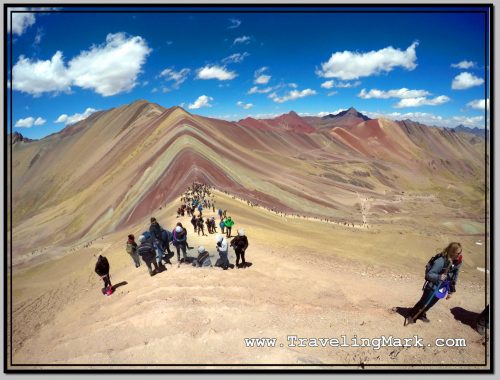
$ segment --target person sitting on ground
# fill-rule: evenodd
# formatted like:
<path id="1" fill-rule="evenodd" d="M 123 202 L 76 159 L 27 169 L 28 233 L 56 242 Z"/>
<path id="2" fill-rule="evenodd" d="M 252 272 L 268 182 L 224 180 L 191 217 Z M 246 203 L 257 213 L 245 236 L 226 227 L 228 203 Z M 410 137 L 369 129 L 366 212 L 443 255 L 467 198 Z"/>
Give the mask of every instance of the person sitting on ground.
<path id="1" fill-rule="evenodd" d="M 230 216 L 225 220 L 224 224 L 226 228 L 226 237 L 231 237 L 231 231 L 232 227 L 234 224 L 234 222 Z"/>
<path id="2" fill-rule="evenodd" d="M 186 247 L 187 249 L 187 233 L 186 229 L 181 226 L 177 225 L 173 231 L 173 244 L 176 248 L 177 254 L 177 262 L 179 263 L 186 260 L 187 258 Z M 181 262 L 180 254 L 181 249 L 182 250 L 183 256 L 183 260 Z"/>
<path id="3" fill-rule="evenodd" d="M 233 247 L 236 254 L 236 267 L 240 269 L 239 261 L 242 260 L 241 267 L 244 268 L 246 267 L 245 254 L 245 252 L 248 246 L 248 240 L 244 230 L 242 229 L 238 229 L 238 236 L 237 236 L 231 240 L 230 246 L 232 246 Z"/>
<path id="4" fill-rule="evenodd" d="M 130 234 L 129 236 L 128 234 L 128 240 L 126 244 L 126 250 L 133 260 L 135 266 L 137 269 L 140 265 L 140 258 L 138 254 L 137 253 L 137 244 L 135 241 L 134 235 Z"/>
<path id="5" fill-rule="evenodd" d="M 225 270 L 227 270 L 229 266 L 228 251 L 227 240 L 222 236 L 217 234 L 216 239 L 216 250 L 218 251 L 220 258 L 218 261 L 221 267 Z"/>
<path id="6" fill-rule="evenodd" d="M 150 276 L 154 276 L 159 270 L 155 257 L 156 253 L 154 249 L 153 245 L 143 234 L 139 238 L 139 242 L 140 244 L 137 249 L 138 256 L 141 256 L 148 269 Z M 152 265 L 154 266 L 154 271 L 151 266 Z"/>
<path id="7" fill-rule="evenodd" d="M 417 318 L 427 323 L 431 321 L 426 316 L 427 311 L 438 302 L 441 297 L 438 297 L 438 291 L 442 291 L 444 283 L 448 281 L 449 289 L 446 299 L 450 299 L 452 295 L 456 290 L 455 288 L 458 278 L 459 271 L 462 264 L 462 248 L 460 243 L 456 242 L 452 242 L 444 249 L 434 261 L 430 269 L 426 272 L 423 290 L 423 294 L 421 298 L 411 310 L 410 315 L 409 322 L 413 324 Z"/>
<path id="8" fill-rule="evenodd" d="M 209 252 L 205 250 L 204 246 L 199 246 L 197 252 L 198 250 L 198 257 L 193 261 L 192 265 L 196 267 L 210 267 L 212 266 L 209 254 Z"/>
<path id="9" fill-rule="evenodd" d="M 109 270 L 110 272 L 110 266 L 108 261 L 106 257 L 99 255 L 97 262 L 95 266 L 95 272 L 100 276 L 104 283 L 104 285 L 103 294 L 110 295 L 112 292 L 112 285 L 110 279 Z"/>

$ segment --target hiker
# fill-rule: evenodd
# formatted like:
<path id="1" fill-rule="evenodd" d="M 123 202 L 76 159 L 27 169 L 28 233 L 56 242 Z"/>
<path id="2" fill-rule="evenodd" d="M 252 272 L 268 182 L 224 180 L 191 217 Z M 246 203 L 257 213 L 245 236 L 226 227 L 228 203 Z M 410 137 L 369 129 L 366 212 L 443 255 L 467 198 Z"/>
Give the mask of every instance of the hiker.
<path id="1" fill-rule="evenodd" d="M 177 225 L 173 231 L 173 244 L 176 248 L 177 254 L 177 262 L 180 263 L 181 261 L 180 254 L 181 249 L 183 253 L 183 261 L 186 261 L 187 256 L 186 252 L 187 242 L 187 233 L 186 229 L 181 226 Z"/>
<path id="2" fill-rule="evenodd" d="M 233 247 L 236 254 L 236 264 L 237 268 L 240 268 L 239 261 L 242 260 L 241 267 L 244 268 L 246 267 L 245 256 L 245 252 L 248 246 L 248 240 L 243 229 L 238 229 L 238 236 L 237 236 L 231 240 L 230 246 L 232 246 Z"/>
<path id="3" fill-rule="evenodd" d="M 489 304 L 488 304 L 479 316 L 476 322 L 476 330 L 479 334 L 484 336 L 486 333 L 486 329 L 489 329 Z"/>
<path id="4" fill-rule="evenodd" d="M 128 235 L 128 240 L 126 244 L 126 250 L 127 252 L 132 258 L 136 268 L 140 267 L 140 258 L 138 254 L 137 253 L 137 244 L 134 239 L 135 239 L 133 234 L 129 234 L 131 235 Z"/>
<path id="5" fill-rule="evenodd" d="M 150 218 L 151 223 L 149 231 L 151 235 L 152 239 L 153 246 L 156 252 L 156 261 L 161 268 L 162 264 L 162 260 L 164 255 L 164 248 L 165 250 L 164 243 L 162 237 L 162 228 L 154 217 Z"/>
<path id="6" fill-rule="evenodd" d="M 220 207 L 218 210 L 218 214 L 221 220 L 223 219 L 223 211 Z"/>
<path id="7" fill-rule="evenodd" d="M 220 258 L 218 261 L 219 262 L 221 267 L 225 270 L 227 270 L 229 266 L 227 240 L 221 235 L 217 235 L 216 238 L 216 250 L 218 251 Z"/>
<path id="8" fill-rule="evenodd" d="M 200 232 L 202 232 L 202 236 L 205 236 L 204 229 L 204 221 L 202 217 L 201 218 L 201 214 L 200 216 L 197 220 L 198 236 L 200 235 Z"/>
<path id="9" fill-rule="evenodd" d="M 216 228 L 216 224 L 214 215 L 213 217 L 212 215 L 211 220 L 212 233 L 217 233 Z"/>
<path id="10" fill-rule="evenodd" d="M 432 258 L 426 267 L 425 282 L 423 288 L 423 294 L 421 298 L 414 306 L 410 313 L 409 323 L 414 323 L 417 318 L 427 323 L 431 321 L 426 317 L 426 312 L 439 301 L 439 299 L 444 297 L 445 292 L 443 284 L 447 287 L 448 293 L 446 299 L 450 299 L 452 295 L 456 290 L 455 288 L 457 281 L 460 268 L 462 264 L 462 248 L 460 243 L 456 242 L 452 242 L 440 253 Z"/>
<path id="11" fill-rule="evenodd" d="M 223 217 L 226 218 L 227 217 L 226 213 L 227 215 L 227 211 L 225 208 L 223 212 Z"/>
<path id="12" fill-rule="evenodd" d="M 212 225 L 209 217 L 207 217 L 205 223 L 206 224 L 208 233 L 211 234 L 212 232 Z"/>
<path id="13" fill-rule="evenodd" d="M 225 232 L 225 220 L 223 219 L 222 218 L 219 224 L 219 225 L 221 229 L 221 234 L 224 234 Z"/>
<path id="14" fill-rule="evenodd" d="M 226 228 L 226 237 L 231 237 L 231 229 L 234 224 L 234 222 L 231 218 L 230 216 L 225 220 L 224 224 Z"/>
<path id="15" fill-rule="evenodd" d="M 110 295 L 111 295 L 113 291 L 109 273 L 110 269 L 110 266 L 108 261 L 106 257 L 99 255 L 97 262 L 95 266 L 95 271 L 101 278 L 104 282 L 104 285 L 103 294 Z"/>
<path id="16" fill-rule="evenodd" d="M 203 207 L 201 203 L 200 203 L 198 207 L 199 215 L 200 219 L 202 216 Z"/>
<path id="17" fill-rule="evenodd" d="M 141 256 L 147 267 L 149 272 L 150 276 L 153 276 L 160 271 L 159 270 L 155 257 L 156 253 L 154 249 L 153 245 L 150 240 L 148 240 L 143 234 L 139 238 L 139 242 L 140 244 L 137 250 L 138 255 Z M 154 271 L 151 267 L 152 263 L 154 267 Z"/>
<path id="18" fill-rule="evenodd" d="M 210 267 L 212 266 L 209 254 L 209 252 L 205 250 L 204 246 L 199 246 L 197 252 L 198 250 L 198 257 L 193 261 L 192 265 L 196 267 Z"/>
<path id="19" fill-rule="evenodd" d="M 191 224 L 192 224 L 194 229 L 194 233 L 198 232 L 197 231 L 197 219 L 194 213 L 193 212 L 191 220 Z"/>

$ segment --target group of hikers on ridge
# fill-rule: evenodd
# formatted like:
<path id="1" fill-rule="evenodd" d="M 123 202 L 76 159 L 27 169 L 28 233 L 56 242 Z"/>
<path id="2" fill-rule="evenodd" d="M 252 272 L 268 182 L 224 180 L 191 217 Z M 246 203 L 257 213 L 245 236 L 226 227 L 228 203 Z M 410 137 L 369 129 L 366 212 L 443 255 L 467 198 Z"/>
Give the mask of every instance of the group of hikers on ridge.
<path id="1" fill-rule="evenodd" d="M 147 267 L 150 277 L 165 270 L 165 264 L 173 265 L 169 259 L 175 256 L 170 247 L 170 243 L 176 250 L 178 264 L 183 263 L 191 263 L 196 267 L 213 266 L 210 259 L 210 255 L 203 245 L 197 248 L 198 256 L 194 258 L 187 255 L 187 250 L 194 248 L 189 246 L 187 239 L 187 230 L 179 221 L 171 232 L 161 227 L 156 218 L 152 216 L 149 229 L 141 234 L 138 239 L 139 244 L 136 243 L 134 235 L 128 235 L 126 250 L 131 257 L 136 268 L 140 267 L 142 258 Z M 181 198 L 182 204 L 177 211 L 178 217 L 187 214 L 192 216 L 194 232 L 206 236 L 204 232 L 202 214 L 204 206 L 211 206 L 215 210 L 215 201 L 206 199 L 210 194 L 210 189 L 201 184 L 194 183 Z M 226 236 L 216 235 L 216 247 L 219 257 L 214 266 L 221 267 L 226 270 L 231 267 L 228 256 L 228 244 L 226 238 L 231 237 L 231 229 L 235 222 L 230 217 L 224 218 L 225 211 L 220 210 L 221 223 L 224 222 Z M 231 241 L 229 246 L 234 248 L 236 256 L 236 268 L 246 268 L 245 253 L 248 246 L 248 240 L 243 229 L 238 229 L 238 233 Z M 214 215 L 207 219 L 208 234 L 217 233 Z M 198 218 L 194 215 L 196 208 L 199 212 Z"/>

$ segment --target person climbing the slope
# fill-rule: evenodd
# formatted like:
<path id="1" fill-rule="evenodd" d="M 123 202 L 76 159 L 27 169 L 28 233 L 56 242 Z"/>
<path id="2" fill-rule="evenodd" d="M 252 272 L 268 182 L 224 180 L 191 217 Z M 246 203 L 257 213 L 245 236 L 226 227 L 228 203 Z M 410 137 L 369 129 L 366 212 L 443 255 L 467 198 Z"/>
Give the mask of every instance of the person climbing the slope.
<path id="1" fill-rule="evenodd" d="M 187 247 L 187 232 L 185 228 L 181 226 L 177 225 L 173 231 L 173 244 L 176 248 L 177 254 L 177 259 L 178 263 L 182 262 L 183 261 L 186 261 L 187 257 L 186 249 Z M 182 261 L 181 260 L 180 256 L 180 252 L 182 249 L 183 257 Z"/>
<path id="2" fill-rule="evenodd" d="M 238 236 L 232 239 L 230 244 L 234 249 L 236 256 L 236 267 L 240 269 L 239 261 L 242 260 L 241 267 L 244 268 L 246 267 L 245 252 L 248 247 L 248 240 L 243 229 L 238 229 Z"/>
<path id="3" fill-rule="evenodd" d="M 205 236 L 204 229 L 204 221 L 201 214 L 197 220 L 198 236 L 200 235 L 200 232 L 202 232 L 202 236 Z"/>
<path id="4" fill-rule="evenodd" d="M 197 231 L 197 219 L 194 213 L 192 215 L 191 221 L 190 219 L 192 226 L 193 224 L 194 232 L 195 234 Z"/>
<path id="5" fill-rule="evenodd" d="M 221 234 L 224 234 L 225 232 L 225 221 L 224 219 L 220 219 L 222 220 L 220 221 L 219 226 L 221 230 Z"/>
<path id="6" fill-rule="evenodd" d="M 230 216 L 225 220 L 224 224 L 226 228 L 226 237 L 231 237 L 231 230 L 234 224 L 234 222 Z"/>
<path id="7" fill-rule="evenodd" d="M 422 297 L 411 310 L 408 320 L 409 323 L 415 323 L 417 318 L 427 323 L 431 321 L 426 316 L 427 311 L 439 301 L 439 299 L 444 297 L 447 290 L 448 292 L 446 299 L 450 299 L 452 294 L 456 292 L 455 287 L 458 279 L 458 275 L 462 264 L 462 248 L 460 243 L 456 242 L 452 242 L 440 253 L 432 258 L 428 264 L 426 269 L 425 280 Z"/>
<path id="8" fill-rule="evenodd" d="M 152 243 L 142 234 L 139 238 L 139 242 L 140 244 L 137 249 L 138 256 L 141 256 L 148 269 L 150 276 L 153 276 L 160 271 L 159 270 L 155 257 L 156 253 Z M 152 265 L 155 267 L 153 271 Z"/>
<path id="9" fill-rule="evenodd" d="M 95 266 L 95 272 L 100 276 L 104 283 L 104 287 L 102 290 L 103 294 L 110 295 L 111 295 L 113 291 L 109 273 L 110 269 L 110 266 L 108 261 L 106 257 L 99 255 L 97 262 Z"/>
<path id="10" fill-rule="evenodd" d="M 162 237 L 162 232 L 163 228 L 159 224 L 156 219 L 153 217 L 150 219 L 151 223 L 149 230 L 152 240 L 153 246 L 156 252 L 156 260 L 158 265 L 160 269 L 164 269 L 163 263 L 164 259 L 164 254 L 165 246 Z"/>
<path id="11" fill-rule="evenodd" d="M 135 266 L 137 269 L 140 265 L 140 258 L 138 254 L 137 253 L 137 243 L 135 242 L 135 238 L 133 234 L 129 234 L 131 235 L 128 235 L 128 240 L 126 244 L 126 250 L 133 260 Z"/>

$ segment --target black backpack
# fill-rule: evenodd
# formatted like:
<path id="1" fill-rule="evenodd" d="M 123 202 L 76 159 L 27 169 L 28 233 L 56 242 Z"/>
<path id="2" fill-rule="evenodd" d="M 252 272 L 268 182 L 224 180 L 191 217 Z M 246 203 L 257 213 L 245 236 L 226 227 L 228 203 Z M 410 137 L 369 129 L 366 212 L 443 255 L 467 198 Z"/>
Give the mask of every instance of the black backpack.
<path id="1" fill-rule="evenodd" d="M 428 273 L 432 267 L 435 261 L 440 257 L 442 257 L 443 254 L 442 253 L 438 253 L 429 260 L 425 267 L 425 275 L 426 277 Z"/>

